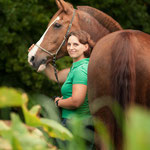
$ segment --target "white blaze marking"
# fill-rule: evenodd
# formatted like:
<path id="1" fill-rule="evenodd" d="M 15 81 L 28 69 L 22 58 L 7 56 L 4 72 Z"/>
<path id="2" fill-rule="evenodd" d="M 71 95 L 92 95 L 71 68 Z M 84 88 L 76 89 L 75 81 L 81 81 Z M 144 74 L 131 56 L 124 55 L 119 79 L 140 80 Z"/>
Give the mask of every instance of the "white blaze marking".
<path id="1" fill-rule="evenodd" d="M 30 61 L 32 57 L 34 57 L 35 56 L 38 49 L 38 47 L 36 46 L 34 46 L 30 51 L 28 54 L 28 61 L 31 66 L 32 64 L 32 62 Z M 40 39 L 37 43 L 37 45 L 39 45 L 41 44 L 45 36 L 45 35 L 49 29 L 56 21 L 60 19 L 59 15 L 48 27 Z"/>
<path id="2" fill-rule="evenodd" d="M 56 21 L 60 19 L 59 15 L 49 26 L 46 30 L 43 35 L 37 43 L 37 45 L 40 45 L 42 42 L 45 36 L 45 35 L 49 29 L 54 23 Z"/>

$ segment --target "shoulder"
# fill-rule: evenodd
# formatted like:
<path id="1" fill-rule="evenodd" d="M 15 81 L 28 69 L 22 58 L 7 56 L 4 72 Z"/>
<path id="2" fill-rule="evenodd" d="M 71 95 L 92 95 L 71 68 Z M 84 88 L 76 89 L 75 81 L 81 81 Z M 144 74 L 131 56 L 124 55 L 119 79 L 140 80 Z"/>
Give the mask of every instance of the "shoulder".
<path id="1" fill-rule="evenodd" d="M 80 80 L 78 81 L 82 80 L 80 81 L 85 80 L 87 80 L 88 68 L 88 64 L 83 64 L 79 66 L 74 69 L 73 74 L 73 79 L 76 80 Z"/>
<path id="2" fill-rule="evenodd" d="M 88 63 L 85 63 L 79 66 L 74 69 L 75 73 L 77 71 L 82 71 L 80 72 L 84 71 L 82 72 L 87 72 L 88 67 Z"/>

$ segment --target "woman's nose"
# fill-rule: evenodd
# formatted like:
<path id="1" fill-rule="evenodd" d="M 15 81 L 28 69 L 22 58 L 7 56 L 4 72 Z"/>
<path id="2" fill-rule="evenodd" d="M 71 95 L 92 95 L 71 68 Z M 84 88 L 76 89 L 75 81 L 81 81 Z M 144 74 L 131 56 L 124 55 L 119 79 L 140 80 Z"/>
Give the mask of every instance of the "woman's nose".
<path id="1" fill-rule="evenodd" d="M 75 47 L 72 45 L 70 45 L 70 49 L 73 49 Z"/>

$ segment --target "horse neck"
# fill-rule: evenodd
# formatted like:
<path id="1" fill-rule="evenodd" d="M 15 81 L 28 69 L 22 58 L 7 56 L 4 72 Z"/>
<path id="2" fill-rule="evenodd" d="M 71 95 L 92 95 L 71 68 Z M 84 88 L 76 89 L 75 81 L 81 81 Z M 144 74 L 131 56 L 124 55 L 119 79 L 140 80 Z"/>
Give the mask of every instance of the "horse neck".
<path id="1" fill-rule="evenodd" d="M 78 19 L 78 23 L 80 27 L 80 29 L 85 31 L 90 34 L 91 38 L 93 39 L 93 41 L 97 42 L 99 39 L 106 35 L 110 33 L 108 29 L 106 28 L 101 24 L 92 16 L 86 12 L 80 10 L 79 9 L 77 13 Z"/>
<path id="2" fill-rule="evenodd" d="M 97 19 L 96 19 L 92 16 L 86 12 L 79 10 L 76 11 L 76 14 L 77 18 L 76 16 L 77 21 L 76 19 L 77 24 L 76 25 L 76 29 L 74 30 L 78 30 L 78 29 L 86 31 L 89 35 L 90 34 L 91 37 L 94 42 L 96 42 L 101 38 L 110 33 L 110 31 L 101 24 L 99 23 Z M 67 48 L 66 44 L 63 48 L 62 46 L 61 54 L 59 54 L 58 59 L 62 57 L 63 57 L 68 55 L 66 48 L 67 50 Z"/>

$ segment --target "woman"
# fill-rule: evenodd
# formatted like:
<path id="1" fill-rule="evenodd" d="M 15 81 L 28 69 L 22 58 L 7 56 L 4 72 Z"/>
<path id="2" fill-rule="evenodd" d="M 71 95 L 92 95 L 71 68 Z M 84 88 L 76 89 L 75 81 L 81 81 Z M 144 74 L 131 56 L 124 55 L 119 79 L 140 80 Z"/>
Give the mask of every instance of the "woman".
<path id="1" fill-rule="evenodd" d="M 90 38 L 89 34 L 84 31 L 74 31 L 76 32 L 71 32 L 67 38 L 67 50 L 69 55 L 73 60 L 73 64 L 71 68 L 68 68 L 58 72 L 58 76 L 59 82 L 64 82 L 64 83 L 61 89 L 62 95 L 62 97 L 59 97 L 55 98 L 55 102 L 57 106 L 62 108 L 62 117 L 63 123 L 66 127 L 66 120 L 76 116 L 77 117 L 81 118 L 85 118 L 91 116 L 90 113 L 88 104 L 87 89 L 87 72 L 89 60 L 88 56 L 89 58 L 92 49 L 94 45 L 94 43 Z M 47 75 L 50 80 L 52 80 L 56 81 L 54 73 L 53 66 L 49 64 L 45 70 L 45 74 Z"/>

